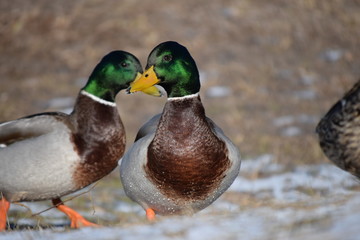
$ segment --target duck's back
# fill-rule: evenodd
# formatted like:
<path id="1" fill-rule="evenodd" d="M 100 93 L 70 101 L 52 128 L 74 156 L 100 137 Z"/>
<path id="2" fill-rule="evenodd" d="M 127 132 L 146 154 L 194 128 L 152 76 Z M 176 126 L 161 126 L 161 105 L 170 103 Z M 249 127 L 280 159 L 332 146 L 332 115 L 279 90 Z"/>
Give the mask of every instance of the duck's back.
<path id="1" fill-rule="evenodd" d="M 79 161 L 79 157 L 76 153 L 72 151 L 73 147 L 70 138 L 70 130 L 67 125 L 65 115 L 59 114 L 41 114 L 43 115 L 34 116 L 13 121 L 0 125 L 0 140 L 8 146 L 0 148 L 0 190 L 9 201 L 16 201 L 39 200 L 52 198 L 56 196 L 61 196 L 74 190 L 75 188 L 72 178 L 72 172 L 71 167 Z"/>
<path id="2" fill-rule="evenodd" d="M 320 145 L 325 155 L 339 167 L 359 177 L 360 177 L 360 80 L 344 97 L 337 102 L 321 120 L 317 126 L 316 131 L 319 136 Z"/>

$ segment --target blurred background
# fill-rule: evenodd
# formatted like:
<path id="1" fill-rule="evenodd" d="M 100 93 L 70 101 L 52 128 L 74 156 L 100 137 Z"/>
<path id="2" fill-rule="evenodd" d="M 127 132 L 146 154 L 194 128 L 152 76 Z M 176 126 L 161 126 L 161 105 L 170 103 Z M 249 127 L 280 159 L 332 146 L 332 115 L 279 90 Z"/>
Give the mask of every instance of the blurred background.
<path id="1" fill-rule="evenodd" d="M 296 1 L 278 0 L 224 0 L 220 1 L 198 0 L 171 1 L 109 0 L 60 0 L 51 1 L 43 0 L 2 0 L 0 6 L 0 123 L 38 112 L 71 109 L 78 92 L 95 66 L 106 53 L 118 49 L 135 54 L 145 67 L 148 54 L 157 44 L 171 39 L 187 47 L 197 64 L 201 74 L 202 87 L 200 92 L 207 115 L 215 121 L 236 144 L 240 149 L 245 159 L 267 154 L 274 156 L 275 161 L 284 165 L 289 169 L 299 165 L 329 162 L 319 148 L 315 131 L 316 124 L 328 110 L 360 77 L 360 0 L 300 0 Z M 128 148 L 133 141 L 139 127 L 152 116 L 161 111 L 166 99 L 152 97 L 141 94 L 127 95 L 121 91 L 117 99 L 121 117 L 127 130 Z M 113 176 L 118 178 L 118 171 Z"/>
<path id="2" fill-rule="evenodd" d="M 71 108 L 79 90 L 85 83 L 92 70 L 104 55 L 115 49 L 127 50 L 137 56 L 145 67 L 148 54 L 159 43 L 169 40 L 177 41 L 187 47 L 195 60 L 201 73 L 202 88 L 201 95 L 208 116 L 214 119 L 240 148 L 244 157 L 268 153 L 275 154 L 278 161 L 294 164 L 312 163 L 324 160 L 313 131 L 319 119 L 360 77 L 360 13 L 360 0 L 336 0 L 322 1 L 312 0 L 294 1 L 278 0 L 170 1 L 107 0 L 54 1 L 38 0 L 33 1 L 5 0 L 0 2 L 0 122 L 11 120 L 33 113 Z M 165 98 L 158 99 L 138 94 L 127 97 L 123 91 L 118 98 L 119 109 L 127 130 L 128 146 L 132 142 L 137 130 L 148 118 L 162 110 Z"/>

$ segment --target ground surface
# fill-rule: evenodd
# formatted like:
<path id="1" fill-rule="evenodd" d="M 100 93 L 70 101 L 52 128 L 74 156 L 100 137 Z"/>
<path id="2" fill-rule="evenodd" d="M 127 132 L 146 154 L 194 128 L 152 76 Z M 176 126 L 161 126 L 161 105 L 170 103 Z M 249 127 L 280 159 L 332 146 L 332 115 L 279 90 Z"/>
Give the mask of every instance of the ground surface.
<path id="1" fill-rule="evenodd" d="M 292 1 L 281 0 L 169 1 L 108 0 L 53 1 L 39 0 L 32 1 L 6 0 L 0 2 L 0 122 L 6 121 L 38 112 L 71 109 L 75 97 L 93 68 L 103 55 L 114 49 L 121 49 L 134 53 L 145 66 L 148 53 L 159 43 L 168 40 L 178 41 L 189 49 L 200 70 L 202 83 L 201 96 L 207 113 L 239 147 L 249 166 L 256 165 L 261 156 L 271 156 L 271 161 L 252 172 L 243 166 L 238 180 L 216 205 L 194 217 L 162 219 L 154 225 L 149 225 L 143 218 L 142 212 L 123 195 L 116 171 L 92 189 L 91 199 L 86 195 L 68 203 L 89 213 L 93 204 L 96 212 L 93 218 L 109 228 L 94 230 L 68 231 L 67 227 L 52 228 L 42 231 L 21 232 L 17 230 L 28 223 L 43 226 L 51 223 L 63 225 L 62 215 L 53 210 L 42 214 L 40 218 L 30 218 L 17 207 L 13 207 L 11 220 L 19 224 L 14 232 L 1 234 L 0 238 L 15 238 L 36 239 L 40 238 L 71 239 L 83 234 L 111 239 L 122 236 L 126 239 L 152 234 L 158 238 L 195 238 L 199 232 L 212 228 L 214 238 L 234 239 L 236 235 L 244 239 L 295 239 L 305 235 L 311 239 L 330 236 L 334 239 L 350 239 L 360 218 L 358 182 L 331 165 L 319 148 L 314 130 L 320 118 L 360 77 L 359 41 L 360 37 L 360 0 L 338 0 L 320 1 L 314 0 Z M 161 110 L 165 100 L 137 94 L 131 96 L 121 93 L 118 98 L 119 110 L 127 130 L 128 146 L 132 143 L 138 128 L 150 117 Z M 253 184 L 268 183 L 278 178 L 291 179 L 297 183 L 296 188 L 278 190 L 277 179 L 270 189 L 252 188 Z M 283 191 L 290 193 L 302 192 L 308 197 L 304 199 L 295 193 L 293 201 L 277 199 Z M 324 190 L 311 183 L 328 175 L 332 176 Z M 34 213 L 47 207 L 38 203 L 29 205 Z M 281 171 L 263 172 L 266 167 L 281 166 Z M 130 210 L 121 210 L 122 205 L 131 206 Z M 308 172 L 298 176 L 298 171 Z"/>
<path id="2" fill-rule="evenodd" d="M 262 155 L 255 159 L 247 159 L 243 161 L 242 170 L 247 173 L 239 176 L 227 192 L 215 203 L 203 211 L 193 216 L 167 217 L 158 216 L 157 222 L 151 224 L 145 221 L 144 212 L 139 206 L 127 201 L 124 193 L 121 188 L 100 182 L 87 196 L 68 203 L 82 210 L 83 215 L 90 219 L 103 225 L 103 228 L 91 228 L 76 230 L 69 230 L 67 220 L 63 218 L 63 214 L 55 210 L 45 212 L 39 216 L 29 218 L 32 213 L 22 206 L 12 206 L 10 222 L 16 222 L 14 229 L 0 235 L 0 239 L 8 240 L 25 239 L 77 239 L 81 238 L 92 239 L 222 239 L 260 239 L 329 239 L 358 239 L 358 225 L 360 209 L 359 181 L 350 175 L 330 164 L 301 165 L 288 172 L 285 166 L 277 163 L 272 155 Z M 45 203 L 32 203 L 28 205 L 34 214 L 48 208 Z"/>

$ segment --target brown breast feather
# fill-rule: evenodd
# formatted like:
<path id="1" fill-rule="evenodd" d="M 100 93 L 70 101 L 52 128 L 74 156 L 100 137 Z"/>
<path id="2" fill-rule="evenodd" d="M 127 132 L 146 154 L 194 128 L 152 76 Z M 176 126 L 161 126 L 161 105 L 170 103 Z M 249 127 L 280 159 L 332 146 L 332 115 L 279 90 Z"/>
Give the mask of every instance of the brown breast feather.
<path id="1" fill-rule="evenodd" d="M 209 196 L 214 189 L 218 187 L 221 180 L 225 177 L 226 171 L 229 167 L 230 163 L 225 143 L 216 136 L 212 130 L 212 126 L 206 120 L 205 113 L 199 97 L 192 99 L 187 99 L 179 101 L 168 101 L 164 108 L 163 114 L 160 120 L 154 139 L 149 146 L 148 155 L 148 161 L 145 170 L 150 179 L 156 184 L 162 193 L 170 198 L 185 200 L 198 200 L 204 199 Z"/>
<path id="2" fill-rule="evenodd" d="M 110 173 L 117 165 L 117 163 L 124 153 L 125 149 L 125 131 L 116 107 L 108 106 L 97 102 L 85 96 L 80 95 L 78 101 L 79 101 L 72 115 L 73 122 L 76 129 L 72 136 L 75 151 L 79 154 L 82 160 L 77 166 L 73 177 L 76 185 L 82 188 L 100 179 Z"/>

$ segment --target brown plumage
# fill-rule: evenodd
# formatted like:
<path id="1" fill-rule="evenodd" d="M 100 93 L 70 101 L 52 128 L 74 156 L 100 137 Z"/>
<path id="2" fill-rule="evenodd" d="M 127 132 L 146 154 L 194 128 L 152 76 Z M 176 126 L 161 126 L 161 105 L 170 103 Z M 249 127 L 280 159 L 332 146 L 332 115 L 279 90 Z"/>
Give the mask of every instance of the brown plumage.
<path id="1" fill-rule="evenodd" d="M 74 173 L 73 179 L 78 187 L 81 188 L 86 186 L 100 179 L 108 174 L 117 166 L 118 160 L 124 153 L 125 149 L 126 140 L 124 127 L 119 115 L 116 107 L 105 105 L 95 101 L 83 95 L 79 95 L 78 100 L 71 119 L 74 127 L 76 127 L 72 134 L 72 139 L 75 146 L 75 150 L 83 161 L 79 162 Z"/>
<path id="2" fill-rule="evenodd" d="M 145 170 L 149 177 L 160 189 L 164 195 L 170 198 L 181 199 L 203 199 L 209 195 L 219 184 L 224 177 L 225 171 L 228 169 L 230 162 L 227 155 L 227 150 L 224 142 L 215 135 L 213 127 L 206 119 L 204 110 L 199 95 L 195 98 L 191 98 L 180 101 L 170 101 L 166 103 L 155 136 L 148 149 L 148 161 Z"/>
<path id="3" fill-rule="evenodd" d="M 132 199 L 137 202 L 146 210 L 148 219 L 151 220 L 154 212 L 161 215 L 184 214 L 192 214 L 208 206 L 224 193 L 235 179 L 239 172 L 240 164 L 240 154 L 238 148 L 226 137 L 222 131 L 213 121 L 206 117 L 199 95 L 196 94 L 182 98 L 168 99 L 162 114 L 156 115 L 140 129 L 136 142 L 127 152 L 122 159 L 120 167 L 121 177 L 125 192 Z"/>
<path id="4" fill-rule="evenodd" d="M 316 131 L 319 137 L 320 146 L 327 157 L 342 169 L 360 178 L 360 80 L 346 93 L 344 97 L 339 100 L 320 121 L 316 128 Z"/>

